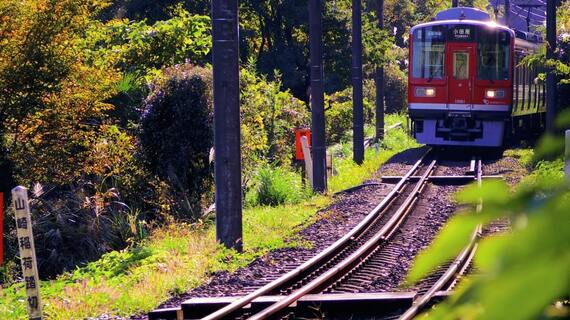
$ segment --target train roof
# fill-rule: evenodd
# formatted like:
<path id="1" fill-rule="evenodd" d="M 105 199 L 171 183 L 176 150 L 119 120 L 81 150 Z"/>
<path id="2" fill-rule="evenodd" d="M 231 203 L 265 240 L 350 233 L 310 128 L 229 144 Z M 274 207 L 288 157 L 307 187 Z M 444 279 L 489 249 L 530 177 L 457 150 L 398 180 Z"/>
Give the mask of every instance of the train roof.
<path id="1" fill-rule="evenodd" d="M 515 31 L 503 25 L 498 24 L 495 22 L 490 20 L 488 21 L 471 20 L 467 19 L 463 20 L 464 19 L 454 19 L 452 20 L 437 20 L 425 23 L 418 24 L 411 28 L 410 33 L 413 33 L 416 29 L 426 27 L 440 25 L 454 25 L 458 24 L 465 25 L 465 24 L 470 25 L 474 25 L 497 29 L 498 30 L 508 31 L 513 36 L 515 36 Z"/>
<path id="2" fill-rule="evenodd" d="M 507 26 L 499 24 L 491 19 L 489 14 L 481 10 L 468 7 L 457 7 L 441 11 L 436 15 L 435 20 L 430 22 L 419 24 L 413 27 L 409 32 L 413 33 L 415 29 L 430 26 L 439 25 L 443 25 L 466 24 L 484 26 L 509 31 L 516 39 L 520 39 L 532 43 L 539 44 L 543 42 L 543 38 L 539 35 L 535 33 L 522 31 L 517 29 L 513 29 Z"/>
<path id="3" fill-rule="evenodd" d="M 443 21 L 444 20 L 471 20 L 488 22 L 492 20 L 489 14 L 481 10 L 475 8 L 467 7 L 455 7 L 445 10 L 441 11 L 436 14 L 435 20 Z"/>

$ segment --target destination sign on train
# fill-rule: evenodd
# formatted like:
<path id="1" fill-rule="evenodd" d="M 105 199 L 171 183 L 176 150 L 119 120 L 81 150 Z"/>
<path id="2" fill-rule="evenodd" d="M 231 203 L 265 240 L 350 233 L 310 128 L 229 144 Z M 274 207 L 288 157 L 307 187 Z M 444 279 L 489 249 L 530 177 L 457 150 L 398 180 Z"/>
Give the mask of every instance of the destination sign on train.
<path id="1" fill-rule="evenodd" d="M 474 30 L 469 26 L 456 26 L 458 27 L 451 28 L 450 31 L 450 40 L 463 41 L 469 41 L 473 39 L 474 37 Z"/>

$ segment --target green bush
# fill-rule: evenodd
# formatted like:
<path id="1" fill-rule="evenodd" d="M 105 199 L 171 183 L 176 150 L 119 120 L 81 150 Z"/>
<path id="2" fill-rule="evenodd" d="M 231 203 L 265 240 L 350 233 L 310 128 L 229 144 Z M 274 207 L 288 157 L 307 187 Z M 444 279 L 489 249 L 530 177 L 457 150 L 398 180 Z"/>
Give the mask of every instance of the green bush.
<path id="1" fill-rule="evenodd" d="M 150 170 L 162 180 L 167 182 L 172 192 L 172 212 L 186 218 L 195 218 L 201 214 L 201 200 L 204 195 L 209 195 L 212 188 L 213 179 L 209 158 L 210 149 L 213 143 L 212 120 L 212 75 L 210 70 L 188 64 L 184 64 L 165 69 L 162 76 L 154 85 L 153 91 L 144 103 L 140 138 L 142 149 L 148 163 Z"/>
<path id="2" fill-rule="evenodd" d="M 385 113 L 397 113 L 407 111 L 407 75 L 397 65 L 389 64 L 384 67 L 385 73 L 385 90 L 384 94 L 385 102 Z"/>
<path id="3" fill-rule="evenodd" d="M 326 96 L 326 100 L 325 115 L 326 119 L 325 123 L 327 136 L 327 145 L 332 145 L 349 139 L 351 135 L 353 124 L 353 113 L 352 88 L 350 87 L 342 91 L 337 92 L 329 96 Z M 364 116 L 365 123 L 369 123 L 372 121 L 374 113 L 374 101 L 371 101 L 365 96 L 363 100 Z"/>
<path id="4" fill-rule="evenodd" d="M 310 191 L 302 185 L 301 178 L 298 174 L 287 169 L 277 167 L 265 166 L 258 170 L 255 180 L 255 187 L 250 191 L 246 197 L 246 201 L 249 205 L 253 205 L 275 206 L 286 203 L 291 204 L 295 204 L 305 199 L 310 195 Z"/>

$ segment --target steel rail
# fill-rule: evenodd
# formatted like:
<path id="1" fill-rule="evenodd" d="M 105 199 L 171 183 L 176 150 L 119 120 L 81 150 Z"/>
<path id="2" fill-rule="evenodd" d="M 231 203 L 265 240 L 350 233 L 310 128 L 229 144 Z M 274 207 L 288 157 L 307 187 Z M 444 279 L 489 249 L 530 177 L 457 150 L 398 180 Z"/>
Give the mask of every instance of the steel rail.
<path id="1" fill-rule="evenodd" d="M 367 259 L 381 243 L 383 243 L 390 238 L 402 223 L 409 213 L 412 206 L 416 201 L 419 194 L 427 181 L 428 176 L 431 174 L 436 164 L 436 160 L 432 160 L 421 179 L 416 185 L 406 199 L 390 219 L 381 229 L 381 230 L 348 257 L 340 262 L 335 266 L 288 296 L 282 299 L 249 318 L 251 320 L 256 320 L 265 319 L 279 312 L 295 302 L 304 296 L 320 288 L 325 287 L 332 281 L 336 280 L 340 276 L 351 270 L 355 265 Z"/>
<path id="2" fill-rule="evenodd" d="M 290 282 L 299 277 L 304 273 L 325 261 L 332 256 L 333 256 L 352 242 L 361 234 L 367 230 L 372 222 L 379 217 L 386 208 L 401 192 L 402 188 L 412 175 L 416 172 L 427 156 L 432 150 L 428 149 L 385 197 L 362 221 L 341 238 L 324 250 L 298 267 L 275 280 L 209 315 L 201 319 L 204 320 L 214 320 L 226 317 L 247 305 L 257 298 L 266 294 Z"/>
<path id="3" fill-rule="evenodd" d="M 410 308 L 407 309 L 405 313 L 400 316 L 397 320 L 411 320 L 431 301 L 435 294 L 449 284 L 448 288 L 452 288 L 460 276 L 464 274 L 471 262 L 474 256 L 478 246 L 478 242 L 482 229 L 482 225 L 478 224 L 475 228 L 468 244 L 459 254 L 449 266 L 445 272 L 427 292 L 415 300 Z M 482 182 L 482 164 L 481 159 L 477 159 L 477 170 L 475 174 L 478 186 L 480 187 Z M 482 209 L 482 201 L 480 198 L 476 208 L 476 212 L 480 212 Z"/>

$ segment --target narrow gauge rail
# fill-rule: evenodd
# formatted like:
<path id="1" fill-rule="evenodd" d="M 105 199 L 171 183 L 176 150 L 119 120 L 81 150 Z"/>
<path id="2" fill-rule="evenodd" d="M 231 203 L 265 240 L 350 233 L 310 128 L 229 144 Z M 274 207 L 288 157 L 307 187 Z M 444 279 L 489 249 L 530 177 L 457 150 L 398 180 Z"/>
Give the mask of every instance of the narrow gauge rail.
<path id="1" fill-rule="evenodd" d="M 363 269 L 373 267 L 383 260 L 374 259 L 383 252 L 398 229 L 407 219 L 428 181 L 434 181 L 434 177 L 444 177 L 435 175 L 438 153 L 429 149 L 396 184 L 389 194 L 355 227 L 351 231 L 322 252 L 288 273 L 247 295 L 226 302 L 220 301 L 198 312 L 194 307 L 185 308 L 185 303 L 181 309 L 164 309 L 162 316 L 159 309 L 148 315 L 150 319 L 191 319 L 205 317 L 202 319 L 223 319 L 238 318 L 263 319 L 289 315 L 295 302 L 316 293 L 351 292 L 351 290 L 334 290 L 346 286 L 352 278 L 360 278 Z M 425 304 L 418 305 L 418 301 L 430 302 L 435 295 L 441 294 L 441 290 L 430 290 L 431 284 L 440 277 L 439 272 L 430 283 L 428 288 L 424 285 L 414 296 L 415 305 L 419 311 Z M 474 173 L 471 177 L 471 181 L 499 177 L 492 176 L 486 177 L 482 176 L 481 160 L 472 160 L 469 171 Z M 443 179 L 446 184 L 452 180 L 465 181 L 470 176 L 452 176 L 454 179 Z M 267 307 L 258 313 L 252 315 L 261 306 Z M 257 304 L 257 308 L 248 308 L 252 302 Z M 354 288 L 353 292 L 358 292 L 360 288 Z M 265 301 L 261 305 L 256 301 Z M 167 316 L 165 312 L 170 312 L 171 316 Z M 395 176 L 388 180 L 395 180 Z M 461 271 L 466 271 L 462 266 Z"/>
<path id="2" fill-rule="evenodd" d="M 412 207 L 436 165 L 436 152 L 429 148 L 383 199 L 364 219 L 349 232 L 330 246 L 304 263 L 275 280 L 240 298 L 208 315 L 188 315 L 182 310 L 176 310 L 178 314 L 174 315 L 175 310 L 171 308 L 154 311 L 148 314 L 150 319 L 178 319 L 183 312 L 183 319 L 202 317 L 206 320 L 235 318 L 244 315 L 244 308 L 257 298 L 269 295 L 284 295 L 283 300 L 276 303 L 268 310 L 257 316 L 266 317 L 285 308 L 304 295 L 324 288 L 360 260 L 360 256 L 368 254 L 378 247 L 378 243 L 385 242 L 398 228 Z M 422 168 L 424 172 L 419 180 L 410 178 L 418 175 Z M 389 212 L 392 207 L 397 209 Z"/>
<path id="3" fill-rule="evenodd" d="M 361 222 L 348 233 L 323 251 L 298 267 L 266 285 L 218 310 L 212 314 L 206 315 L 203 319 L 217 319 L 238 317 L 244 314 L 244 308 L 254 300 L 260 297 L 270 295 L 284 295 L 282 299 L 259 314 L 253 315 L 253 319 L 265 318 L 281 311 L 286 308 L 304 295 L 322 290 L 359 264 L 364 257 L 368 256 L 391 237 L 406 218 L 435 168 L 437 153 L 429 148 L 426 153 L 419 159 L 386 196 Z M 167 319 L 166 315 L 160 317 L 160 310 L 156 310 L 148 318 L 155 319 Z M 420 179 L 409 179 L 415 175 L 419 175 Z M 205 315 L 188 315 L 194 318 Z M 183 318 L 189 317 L 184 313 Z"/>
<path id="4" fill-rule="evenodd" d="M 468 244 L 451 263 L 429 277 L 426 282 L 419 291 L 419 296 L 410 307 L 397 319 L 402 320 L 411 320 L 429 304 L 438 295 L 447 295 L 452 291 L 459 280 L 466 272 L 470 266 L 478 245 L 478 240 L 482 231 L 482 225 L 477 225 Z M 480 158 L 477 161 L 477 166 L 476 177 L 479 187 L 482 182 L 482 162 Z M 478 203 L 476 211 L 480 212 L 482 208 L 482 202 Z"/>
<path id="5" fill-rule="evenodd" d="M 378 226 L 375 224 L 370 225 L 365 231 L 375 231 L 373 232 L 366 232 L 354 242 L 357 246 L 351 246 L 349 250 L 349 254 L 342 252 L 332 260 L 336 262 L 340 257 L 342 260 L 326 271 L 315 278 L 310 277 L 310 281 L 303 280 L 306 284 L 300 287 L 281 300 L 249 318 L 253 320 L 265 319 L 277 315 L 299 299 L 307 294 L 320 292 L 347 274 L 366 261 L 386 243 L 394 234 L 402 224 L 407 217 L 425 186 L 436 165 L 436 160 L 431 160 L 428 163 L 419 181 L 416 183 L 411 191 L 400 205 L 396 209 L 387 222 Z M 417 164 L 423 163 L 423 159 L 417 162 Z M 402 179 L 402 185 L 407 180 Z M 375 227 L 381 227 L 377 232 Z M 389 204 L 395 203 L 390 200 Z"/>

